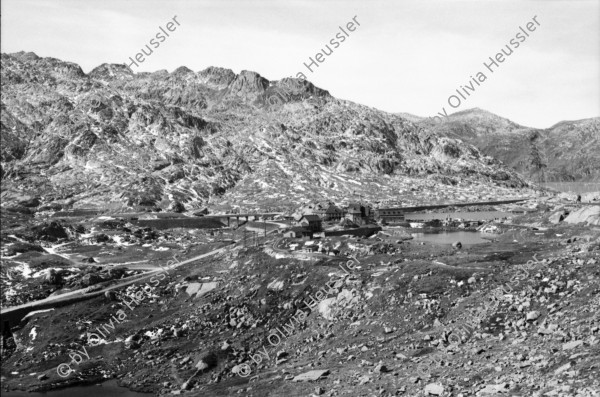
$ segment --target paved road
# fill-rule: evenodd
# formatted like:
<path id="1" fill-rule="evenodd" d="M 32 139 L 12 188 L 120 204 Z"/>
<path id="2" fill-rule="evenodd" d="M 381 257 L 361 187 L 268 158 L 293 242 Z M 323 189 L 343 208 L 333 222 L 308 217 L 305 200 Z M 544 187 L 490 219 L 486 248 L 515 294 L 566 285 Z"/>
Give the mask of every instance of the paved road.
<path id="1" fill-rule="evenodd" d="M 48 297 L 44 299 L 27 303 L 22 305 L 4 308 L 0 309 L 0 314 L 4 316 L 17 311 L 25 309 L 29 309 L 33 310 L 41 306 L 45 308 L 51 307 L 53 303 L 65 303 L 70 300 L 79 301 L 82 297 L 89 298 L 103 294 L 108 291 L 124 287 L 149 278 L 155 274 L 164 271 L 161 267 L 142 274 L 133 276 L 126 281 L 122 281 L 117 284 L 108 286 L 99 290 L 88 293 L 90 287 L 72 291 L 62 294 Z M 228 247 L 223 247 L 212 251 L 175 264 L 169 269 L 174 269 L 183 265 L 223 252 Z"/>

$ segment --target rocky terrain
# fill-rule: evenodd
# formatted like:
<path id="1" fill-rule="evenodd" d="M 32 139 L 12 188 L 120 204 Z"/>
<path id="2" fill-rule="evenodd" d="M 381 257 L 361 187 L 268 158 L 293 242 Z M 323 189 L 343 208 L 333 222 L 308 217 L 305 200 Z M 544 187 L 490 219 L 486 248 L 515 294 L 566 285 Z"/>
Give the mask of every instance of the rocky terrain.
<path id="1" fill-rule="evenodd" d="M 508 137 L 497 146 L 514 144 L 525 128 L 478 110 L 455 115 L 455 121 L 437 125 L 410 115 L 395 115 L 332 97 L 327 91 L 295 79 L 270 81 L 253 72 L 212 67 L 197 73 L 187 69 L 134 74 L 123 65 L 103 64 L 86 74 L 73 63 L 22 52 L 2 55 L 0 270 L 2 325 L 1 394 L 16 397 L 22 392 L 49 392 L 51 397 L 93 395 L 99 390 L 73 387 L 114 383 L 147 395 L 218 396 L 560 396 L 599 397 L 600 393 L 600 193 L 556 194 L 540 190 L 514 170 L 531 176 L 526 166 L 497 160 L 466 141 L 481 145 L 486 134 Z M 282 235 L 297 216 L 330 202 L 342 207 L 352 200 L 371 205 L 457 204 L 427 211 L 429 222 L 378 222 L 367 217 L 324 222 L 329 234 L 313 240 Z M 483 242 L 419 242 L 417 233 L 470 231 L 480 229 Z M 440 226 L 452 210 L 502 213 L 474 225 Z M 579 147 L 586 161 L 568 166 L 575 179 L 594 178 L 595 141 Z M 277 213 L 227 219 L 214 214 L 237 211 Z M 562 134 L 597 134 L 593 120 Z M 519 203 L 490 204 L 489 201 L 522 198 Z M 360 223 L 369 233 L 352 235 Z M 540 131 L 539 142 L 552 145 Z"/>
<path id="2" fill-rule="evenodd" d="M 45 230 L 41 247 L 54 247 L 51 252 L 81 268 L 56 269 L 54 280 L 43 273 L 24 274 L 20 285 L 38 283 L 63 293 L 75 287 L 118 282 L 126 271 L 157 268 L 221 248 L 218 254 L 166 271 L 163 279 L 139 281 L 114 291 L 92 296 L 86 300 L 31 313 L 14 328 L 2 358 L 3 389 L 44 390 L 117 378 L 122 386 L 156 395 L 335 396 L 496 396 L 598 396 L 600 389 L 600 269 L 600 207 L 545 197 L 524 204 L 531 212 L 508 221 L 487 223 L 491 242 L 463 247 L 411 241 L 410 229 L 392 225 L 368 239 L 345 236 L 327 238 L 317 244 L 336 248 L 337 256 L 297 253 L 285 249 L 277 232 L 253 241 L 220 234 L 210 229 L 141 229 L 119 216 L 62 218 L 53 226 L 27 231 L 14 222 L 3 237 L 3 263 L 31 263 L 31 258 L 48 258 L 52 254 L 11 238 L 34 239 L 36 230 Z M 65 377 L 57 373 L 63 362 L 70 365 Z"/>
<path id="3" fill-rule="evenodd" d="M 237 75 L 231 70 L 213 67 L 196 73 L 183 66 L 170 73 L 166 71 L 134 74 L 123 65 L 102 64 L 86 75 L 77 64 L 21 52 L 2 55 L 2 112 L 0 130 L 2 140 L 1 165 L 3 202 L 16 204 L 31 197 L 39 197 L 44 205 L 79 208 L 130 209 L 140 206 L 165 209 L 177 200 L 189 208 L 199 208 L 213 203 L 227 207 L 273 207 L 294 206 L 306 199 L 351 199 L 394 200 L 404 194 L 407 200 L 457 200 L 528 195 L 513 188 L 526 188 L 528 183 L 510 169 L 462 141 L 437 134 L 430 128 L 423 129 L 404 118 L 350 102 L 337 99 L 308 82 L 289 78 L 272 82 L 254 72 L 244 71 Z"/>
<path id="4" fill-rule="evenodd" d="M 600 117 L 573 121 L 562 121 L 545 130 L 525 127 L 481 109 L 471 109 L 452 114 L 447 117 L 443 117 L 441 122 L 412 116 L 413 121 L 442 135 L 462 140 L 477 147 L 483 154 L 494 157 L 534 182 L 564 182 L 568 181 L 591 182 L 600 182 Z"/>

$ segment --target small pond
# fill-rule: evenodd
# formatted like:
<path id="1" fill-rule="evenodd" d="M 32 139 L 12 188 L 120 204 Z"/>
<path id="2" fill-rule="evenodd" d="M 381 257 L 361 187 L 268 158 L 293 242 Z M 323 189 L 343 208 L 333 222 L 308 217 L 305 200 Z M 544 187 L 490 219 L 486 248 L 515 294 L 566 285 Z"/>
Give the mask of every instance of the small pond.
<path id="1" fill-rule="evenodd" d="M 129 389 L 118 386 L 116 380 L 113 379 L 98 385 L 77 386 L 40 393 L 32 393 L 17 391 L 6 392 L 2 391 L 2 397 L 114 397 L 150 397 L 153 395 L 151 394 L 140 393 L 131 391 Z"/>
<path id="2" fill-rule="evenodd" d="M 489 243 L 489 241 L 481 237 L 483 236 L 480 232 L 468 231 L 440 231 L 442 232 L 428 233 L 411 233 L 414 239 L 409 241 L 414 242 L 424 242 L 436 244 L 445 244 L 450 245 L 456 241 L 460 241 L 464 247 L 483 243 Z"/>

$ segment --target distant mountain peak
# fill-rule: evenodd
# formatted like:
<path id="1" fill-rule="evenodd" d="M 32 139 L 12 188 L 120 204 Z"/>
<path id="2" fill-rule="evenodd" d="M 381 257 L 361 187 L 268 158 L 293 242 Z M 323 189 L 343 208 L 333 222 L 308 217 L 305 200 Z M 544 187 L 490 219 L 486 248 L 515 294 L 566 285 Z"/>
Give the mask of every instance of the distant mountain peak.
<path id="1" fill-rule="evenodd" d="M 180 66 L 171 73 L 173 75 L 183 75 L 191 73 L 195 73 L 193 71 L 185 66 Z"/>
<path id="2" fill-rule="evenodd" d="M 104 63 L 91 70 L 88 76 L 94 78 L 105 81 L 110 80 L 124 78 L 131 78 L 134 74 L 129 67 L 124 64 L 114 64 Z"/>
<path id="3" fill-rule="evenodd" d="M 236 75 L 231 69 L 211 66 L 197 73 L 198 75 L 205 84 L 212 86 L 226 87 L 235 79 Z"/>
<path id="4" fill-rule="evenodd" d="M 8 54 L 20 60 L 25 61 L 37 60 L 41 59 L 36 53 L 32 52 L 19 51 L 19 52 Z"/>

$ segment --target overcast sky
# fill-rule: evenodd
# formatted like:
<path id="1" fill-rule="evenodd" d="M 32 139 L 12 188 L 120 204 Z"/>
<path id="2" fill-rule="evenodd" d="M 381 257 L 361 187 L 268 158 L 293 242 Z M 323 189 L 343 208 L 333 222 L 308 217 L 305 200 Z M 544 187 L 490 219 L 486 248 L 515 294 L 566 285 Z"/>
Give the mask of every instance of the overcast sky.
<path id="1" fill-rule="evenodd" d="M 304 72 L 309 80 L 338 97 L 391 112 L 406 112 L 422 116 L 433 116 L 444 107 L 448 113 L 479 107 L 527 126 L 545 128 L 558 122 L 600 116 L 600 1 L 549 0 L 489 1 L 421 0 L 411 1 L 284 1 L 214 0 L 210 1 L 36 0 L 1 0 L 1 52 L 28 51 L 77 63 L 87 72 L 101 63 L 124 63 L 138 52 L 176 15 L 180 25 L 135 71 L 173 70 L 183 64 L 196 72 L 210 66 L 228 67 L 238 74 L 241 70 L 253 70 L 272 81 Z M 483 65 L 511 40 L 535 16 L 540 25 L 492 74 Z M 302 65 L 327 45 L 354 16 L 360 25 L 311 73 Z M 485 72 L 487 79 L 455 109 L 449 106 L 448 97 L 478 73 Z"/>

